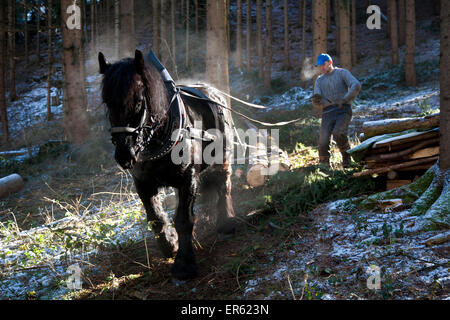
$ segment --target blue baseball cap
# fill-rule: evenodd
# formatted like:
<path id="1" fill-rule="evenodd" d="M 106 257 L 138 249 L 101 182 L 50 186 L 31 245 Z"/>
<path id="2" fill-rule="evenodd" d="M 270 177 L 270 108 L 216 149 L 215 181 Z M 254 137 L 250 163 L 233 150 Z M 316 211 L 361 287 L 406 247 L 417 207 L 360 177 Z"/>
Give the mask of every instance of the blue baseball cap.
<path id="1" fill-rule="evenodd" d="M 323 54 L 320 54 L 317 58 L 316 67 L 319 66 L 323 65 L 326 61 L 332 61 L 332 59 L 330 55 L 322 53 Z"/>

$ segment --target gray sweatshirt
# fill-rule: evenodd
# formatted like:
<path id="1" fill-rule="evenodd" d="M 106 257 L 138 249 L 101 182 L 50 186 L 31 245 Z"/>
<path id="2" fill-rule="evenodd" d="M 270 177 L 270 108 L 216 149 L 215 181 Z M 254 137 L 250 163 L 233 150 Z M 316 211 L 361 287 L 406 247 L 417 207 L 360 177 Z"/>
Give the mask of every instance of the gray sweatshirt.
<path id="1" fill-rule="evenodd" d="M 330 74 L 323 74 L 318 77 L 315 84 L 314 94 L 321 94 L 323 106 L 326 107 L 333 104 L 346 103 L 351 104 L 352 100 L 357 96 L 361 89 L 361 84 L 348 70 L 341 68 L 335 68 Z"/>

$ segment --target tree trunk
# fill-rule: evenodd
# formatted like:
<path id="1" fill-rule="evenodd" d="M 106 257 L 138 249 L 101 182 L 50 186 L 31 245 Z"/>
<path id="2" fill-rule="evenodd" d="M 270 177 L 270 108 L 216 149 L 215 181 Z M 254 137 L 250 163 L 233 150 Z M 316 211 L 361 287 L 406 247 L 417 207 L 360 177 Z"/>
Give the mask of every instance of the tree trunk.
<path id="1" fill-rule="evenodd" d="M 441 19 L 440 52 L 440 114 L 441 112 L 440 125 L 441 138 L 440 145 L 440 169 L 444 172 L 450 169 L 450 105 L 450 80 L 449 82 L 450 74 L 450 57 L 449 53 L 450 47 L 450 1 L 441 1 Z"/>
<path id="2" fill-rule="evenodd" d="M 302 27 L 302 58 L 301 62 L 302 70 L 305 66 L 306 56 L 306 25 L 307 23 L 306 18 L 307 20 L 306 11 L 306 5 L 307 1 L 305 0 L 303 2 L 303 7 L 302 11 L 303 13 L 303 17 L 302 22 L 303 20 Z"/>
<path id="3" fill-rule="evenodd" d="M 262 0 L 257 0 L 257 40 L 258 62 L 258 75 L 261 80 L 264 76 L 264 55 L 263 48 L 262 27 Z"/>
<path id="4" fill-rule="evenodd" d="M 288 10 L 289 10 L 288 4 L 288 0 L 284 0 L 284 54 L 285 58 L 284 62 L 284 66 L 287 70 L 291 68 L 290 53 L 290 46 L 289 33 L 290 35 L 289 28 Z"/>
<path id="5" fill-rule="evenodd" d="M 207 0 L 207 39 L 206 66 L 207 82 L 225 92 L 229 93 L 228 51 L 228 45 L 229 41 L 227 31 L 226 0 Z"/>
<path id="6" fill-rule="evenodd" d="M 120 13 L 121 11 L 120 20 L 120 55 L 123 57 L 129 57 L 133 56 L 136 49 L 136 39 L 134 17 L 134 0 L 120 0 Z"/>
<path id="7" fill-rule="evenodd" d="M 334 17 L 336 29 L 336 56 L 339 57 L 341 56 L 341 51 L 340 53 L 341 46 L 340 33 L 339 14 L 339 3 L 338 5 L 339 0 L 335 0 L 333 1 Z"/>
<path id="8" fill-rule="evenodd" d="M 26 0 L 23 0 L 23 6 L 24 10 L 23 14 L 24 24 L 24 38 L 25 56 L 26 63 L 28 66 L 29 62 L 29 52 L 28 43 L 29 39 L 28 30 L 28 24 L 27 19 L 28 9 Z"/>
<path id="9" fill-rule="evenodd" d="M 15 0 L 9 0 L 8 7 L 8 19 L 9 23 L 8 38 L 8 45 L 9 67 L 10 76 L 9 87 L 9 95 L 10 101 L 16 101 L 17 97 L 15 85 L 15 30 Z"/>
<path id="10" fill-rule="evenodd" d="M 91 37 L 90 41 L 91 45 L 91 49 L 94 53 L 96 51 L 95 38 L 95 6 L 91 0 L 89 7 L 90 7 L 90 23 L 91 31 L 90 29 Z"/>
<path id="11" fill-rule="evenodd" d="M 120 0 L 114 0 L 114 53 L 115 59 L 119 59 L 120 57 Z"/>
<path id="12" fill-rule="evenodd" d="M 194 0 L 195 14 L 195 34 L 198 38 L 199 34 L 199 15 L 198 0 Z"/>
<path id="13" fill-rule="evenodd" d="M 340 44 L 340 60 L 342 68 L 349 70 L 351 70 L 351 53 L 350 32 L 350 18 L 349 20 L 350 15 L 348 1 L 346 4 L 342 1 L 339 1 L 339 22 Z"/>
<path id="14" fill-rule="evenodd" d="M 405 14 L 406 14 L 405 4 L 405 0 L 398 0 L 398 6 L 399 24 L 398 22 L 399 28 L 399 45 L 404 45 L 406 40 L 406 35 L 405 31 L 406 23 L 406 18 Z"/>
<path id="15" fill-rule="evenodd" d="M 303 26 L 303 12 L 304 0 L 298 0 L 298 26 L 301 27 Z"/>
<path id="16" fill-rule="evenodd" d="M 152 3 L 152 13 L 153 33 L 153 44 L 152 48 L 156 56 L 159 56 L 159 47 L 160 49 L 159 42 L 159 25 L 158 20 L 159 16 L 158 11 L 159 0 L 153 0 Z"/>
<path id="17" fill-rule="evenodd" d="M 406 39 L 405 62 L 405 72 L 406 84 L 409 86 L 415 87 L 417 83 L 416 82 L 416 75 L 414 62 L 415 50 L 415 0 L 406 0 Z"/>
<path id="18" fill-rule="evenodd" d="M 177 67 L 176 58 L 176 25 L 175 18 L 176 6 L 176 2 L 175 0 L 171 0 L 171 26 L 172 38 L 171 36 L 172 44 L 172 61 L 173 69 L 176 79 L 178 79 Z"/>
<path id="19" fill-rule="evenodd" d="M 265 64 L 264 83 L 264 87 L 268 89 L 271 88 L 271 71 L 273 54 L 272 45 L 273 38 L 272 19 L 272 0 L 266 0 L 266 47 Z"/>
<path id="20" fill-rule="evenodd" d="M 37 21 L 36 38 L 36 54 L 38 65 L 41 61 L 40 46 L 40 28 L 41 10 L 41 0 L 38 0 L 37 3 L 37 9 L 36 13 L 37 17 Z"/>
<path id="21" fill-rule="evenodd" d="M 236 64 L 238 68 L 242 68 L 243 63 L 242 54 L 242 0 L 237 0 L 237 16 L 236 47 Z"/>
<path id="22" fill-rule="evenodd" d="M 388 3 L 392 0 L 386 0 L 386 11 L 387 9 L 386 15 L 387 19 L 386 34 L 387 38 L 390 38 L 391 34 L 391 18 L 390 20 L 391 14 L 391 5 Z"/>
<path id="23" fill-rule="evenodd" d="M 190 63 L 190 36 L 189 32 L 190 26 L 190 1 L 188 0 L 186 0 L 186 33 L 185 42 L 186 46 L 185 55 L 185 66 L 188 70 L 189 69 Z"/>
<path id="24" fill-rule="evenodd" d="M 327 49 L 326 37 L 327 35 L 326 16 L 327 18 L 326 5 L 326 0 L 318 0 L 314 1 L 312 17 L 313 25 L 313 59 L 315 60 L 320 53 L 326 53 Z"/>
<path id="25" fill-rule="evenodd" d="M 5 13 L 5 6 L 6 4 L 3 0 L 0 4 L 0 112 L 2 127 L 2 140 L 4 145 L 8 144 L 9 138 L 9 128 L 7 112 L 6 98 L 5 69 L 5 61 L 4 57 L 6 56 L 5 47 L 5 35 L 6 29 L 4 17 Z"/>
<path id="26" fill-rule="evenodd" d="M 390 20 L 390 29 L 391 27 L 390 34 L 391 41 L 392 55 L 392 64 L 394 65 L 398 65 L 399 63 L 399 55 L 398 42 L 397 23 L 396 0 L 389 0 L 388 4 L 390 8 L 390 15 L 388 19 Z"/>
<path id="27" fill-rule="evenodd" d="M 72 143 L 77 144 L 82 144 L 86 139 L 89 133 L 88 124 L 88 119 L 86 111 L 86 93 L 83 75 L 83 68 L 84 64 L 82 52 L 82 31 L 77 29 L 69 30 L 65 22 L 69 18 L 65 9 L 74 2 L 71 0 L 61 0 L 61 21 L 63 22 L 61 27 L 63 56 L 63 80 L 65 85 L 64 102 L 64 124 L 67 136 Z"/>
<path id="28" fill-rule="evenodd" d="M 326 21 L 327 27 L 327 33 L 331 33 L 331 4 L 331 0 L 326 0 L 327 17 L 327 23 Z"/>
<path id="29" fill-rule="evenodd" d="M 52 0 L 47 0 L 47 12 L 48 42 L 48 68 L 47 99 L 47 120 L 49 121 L 53 119 L 51 108 L 51 96 L 52 80 L 51 82 L 53 67 L 53 57 L 52 34 Z"/>
<path id="30" fill-rule="evenodd" d="M 352 44 L 351 48 L 352 62 L 352 66 L 355 66 L 357 63 L 357 54 L 356 45 L 357 41 L 356 34 L 356 27 L 357 23 L 356 18 L 356 0 L 352 0 L 352 38 L 351 40 Z"/>
<path id="31" fill-rule="evenodd" d="M 251 0 L 247 0 L 247 10 L 246 25 L 247 29 L 246 40 L 246 58 L 247 70 L 249 71 L 251 68 L 251 42 L 252 22 L 252 18 L 251 20 L 252 15 L 251 4 Z"/>

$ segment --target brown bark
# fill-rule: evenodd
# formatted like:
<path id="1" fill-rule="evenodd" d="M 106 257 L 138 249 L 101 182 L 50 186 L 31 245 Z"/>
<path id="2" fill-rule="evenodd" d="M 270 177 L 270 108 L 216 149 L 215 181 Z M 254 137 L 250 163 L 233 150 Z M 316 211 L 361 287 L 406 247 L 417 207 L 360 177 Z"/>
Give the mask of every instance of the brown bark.
<path id="1" fill-rule="evenodd" d="M 229 41 L 227 31 L 226 0 L 207 0 L 207 42 L 206 67 L 207 81 L 212 85 L 225 92 L 229 93 L 228 51 L 228 45 Z"/>
<path id="2" fill-rule="evenodd" d="M 443 173 L 450 168 L 450 89 L 450 83 L 449 79 L 450 75 L 450 57 L 449 53 L 450 47 L 449 42 L 450 44 L 450 1 L 441 1 L 441 24 L 440 47 L 440 111 L 441 115 L 440 122 L 440 130 L 441 134 L 440 139 L 440 161 L 439 166 Z"/>
<path id="3" fill-rule="evenodd" d="M 406 36 L 405 31 L 406 23 L 405 19 L 406 19 L 405 13 L 406 14 L 405 4 L 405 0 L 398 0 L 398 8 L 399 24 L 398 22 L 399 28 L 399 45 L 404 45 L 405 43 Z"/>
<path id="4" fill-rule="evenodd" d="M 417 84 L 416 79 L 416 75 L 414 62 L 415 50 L 415 0 L 405 0 L 406 8 L 406 39 L 405 62 L 405 76 L 407 85 L 415 87 Z"/>
<path id="5" fill-rule="evenodd" d="M 246 36 L 246 58 L 247 70 L 250 70 L 251 66 L 251 39 L 252 23 L 251 16 L 252 18 L 251 11 L 251 0 L 247 0 L 247 4 L 246 29 L 247 27 Z"/>
<path id="6" fill-rule="evenodd" d="M 289 33 L 290 35 L 289 28 L 288 11 L 289 9 L 288 4 L 288 0 L 284 0 L 284 54 L 285 58 L 284 63 L 284 67 L 287 69 L 291 68 L 290 53 L 290 46 Z"/>
<path id="7" fill-rule="evenodd" d="M 409 161 L 380 168 L 371 169 L 356 173 L 353 174 L 354 177 L 359 177 L 374 174 L 379 174 L 389 172 L 389 171 L 401 169 L 415 166 L 420 164 L 432 162 L 436 161 L 438 159 L 438 155 L 433 157 L 425 158 Z"/>
<path id="8" fill-rule="evenodd" d="M 393 119 L 376 121 L 372 121 L 364 122 L 363 125 L 364 138 L 367 139 L 382 134 L 400 132 L 411 129 L 425 129 L 438 127 L 439 125 L 440 113 L 428 116 L 421 118 L 413 118 Z"/>
<path id="9" fill-rule="evenodd" d="M 9 68 L 9 72 L 10 76 L 9 81 L 9 97 L 10 101 L 16 101 L 17 97 L 15 85 L 15 30 L 14 32 L 15 26 L 15 1 L 9 0 L 8 5 L 8 19 L 9 23 L 8 38 L 8 46 Z"/>
<path id="10" fill-rule="evenodd" d="M 47 18 L 48 34 L 47 39 L 48 37 L 48 64 L 47 87 L 47 119 L 49 122 L 53 118 L 51 110 L 51 94 L 52 80 L 51 82 L 53 67 L 53 56 L 52 33 L 52 0 L 48 0 L 47 7 Z"/>
<path id="11" fill-rule="evenodd" d="M 338 4 L 339 0 L 334 0 L 333 3 L 334 13 L 334 17 L 336 29 L 336 56 L 340 57 L 341 53 L 340 52 L 340 42 L 341 44 L 340 37 L 340 33 L 339 14 L 339 6 Z"/>
<path id="12" fill-rule="evenodd" d="M 39 63 L 41 62 L 40 45 L 40 29 L 41 7 L 41 0 L 38 0 L 37 3 L 37 8 L 36 13 L 37 17 L 36 38 L 36 52 L 37 62 Z"/>
<path id="13" fill-rule="evenodd" d="M 152 27 L 153 39 L 153 44 L 152 48 L 155 54 L 155 55 L 159 56 L 159 47 L 160 49 L 159 42 L 159 22 L 158 20 L 159 16 L 158 12 L 159 12 L 158 8 L 159 4 L 159 0 L 153 0 L 152 3 L 152 21 L 153 29 Z"/>
<path id="14" fill-rule="evenodd" d="M 91 33 L 90 37 L 91 49 L 94 53 L 96 51 L 95 38 L 95 7 L 92 1 L 91 1 L 89 6 L 90 8 L 90 28 L 91 26 L 90 35 Z"/>
<path id="15" fill-rule="evenodd" d="M 303 68 L 306 58 L 306 25 L 307 23 L 306 18 L 307 20 L 306 11 L 306 6 L 307 0 L 303 1 L 303 11 L 302 9 L 303 15 L 302 34 L 302 68 Z"/>
<path id="16" fill-rule="evenodd" d="M 194 0 L 195 16 L 195 33 L 197 37 L 199 34 L 199 15 L 198 0 Z"/>
<path id="17" fill-rule="evenodd" d="M 172 50 L 172 54 L 171 52 L 173 70 L 175 75 L 176 79 L 178 78 L 177 68 L 176 57 L 176 23 L 175 18 L 176 6 L 176 2 L 175 0 L 171 0 L 171 26 L 172 38 L 171 36 L 172 44 L 171 43 Z"/>
<path id="18" fill-rule="evenodd" d="M 4 145 L 8 143 L 9 139 L 9 128 L 7 112 L 6 97 L 5 70 L 5 61 L 4 57 L 6 56 L 5 47 L 5 36 L 6 28 L 5 21 L 3 18 L 5 14 L 5 6 L 6 4 L 3 0 L 0 4 L 0 112 L 2 127 L 2 140 Z"/>
<path id="19" fill-rule="evenodd" d="M 340 46 L 340 62 L 343 69 L 351 70 L 351 53 L 350 30 L 350 15 L 348 1 L 346 4 L 342 1 L 338 1 L 339 11 L 339 24 Z"/>
<path id="20" fill-rule="evenodd" d="M 185 64 L 186 68 L 189 68 L 190 64 L 190 36 L 189 32 L 190 26 L 190 1 L 188 0 L 186 0 L 186 33 L 185 42 L 186 46 L 185 55 Z"/>
<path id="21" fill-rule="evenodd" d="M 242 68 L 243 63 L 242 54 L 242 0 L 237 0 L 237 20 L 236 41 L 236 64 L 238 68 Z"/>
<path id="22" fill-rule="evenodd" d="M 303 26 L 303 12 L 304 0 L 298 0 L 298 26 L 301 27 Z"/>
<path id="23" fill-rule="evenodd" d="M 399 55 L 398 42 L 397 21 L 397 15 L 396 0 L 388 0 L 388 4 L 390 8 L 390 12 L 389 10 L 390 15 L 388 18 L 390 21 L 390 34 L 392 53 L 392 64 L 394 65 L 398 65 L 399 63 Z"/>
<path id="24" fill-rule="evenodd" d="M 266 50 L 265 61 L 264 84 L 264 88 L 271 88 L 271 71 L 273 54 L 272 43 L 273 39 L 272 18 L 272 0 L 266 0 Z"/>
<path id="25" fill-rule="evenodd" d="M 23 10 L 24 28 L 24 38 L 25 56 L 26 64 L 30 63 L 29 62 L 29 48 L 28 44 L 29 40 L 28 29 L 27 15 L 28 11 L 27 1 L 25 0 L 23 0 L 23 6 L 24 12 Z"/>
<path id="26" fill-rule="evenodd" d="M 327 14 L 326 9 L 326 0 L 318 0 L 314 1 L 312 17 L 313 27 L 313 59 L 315 60 L 319 54 L 327 52 L 327 45 L 326 41 L 327 31 L 326 18 Z"/>
<path id="27" fill-rule="evenodd" d="M 120 0 L 120 5 L 120 56 L 125 57 L 123 56 L 129 57 L 133 56 L 136 49 L 136 39 L 134 17 L 134 0 Z"/>
<path id="28" fill-rule="evenodd" d="M 258 62 L 258 74 L 260 78 L 263 78 L 264 74 L 264 54 L 263 49 L 262 28 L 262 0 L 257 0 L 257 40 Z"/>
<path id="29" fill-rule="evenodd" d="M 114 0 L 114 55 L 116 59 L 119 59 L 120 55 L 120 0 Z"/>
<path id="30" fill-rule="evenodd" d="M 88 125 L 88 121 L 86 109 L 86 96 L 85 83 L 83 68 L 84 64 L 82 52 L 82 31 L 77 29 L 69 30 L 65 22 L 61 26 L 63 57 L 63 79 L 65 86 L 64 91 L 64 124 L 67 136 L 72 143 L 77 144 L 82 144 L 86 139 L 89 132 Z M 67 21 L 68 15 L 65 9 L 74 2 L 71 0 L 61 0 L 61 21 Z"/>
<path id="31" fill-rule="evenodd" d="M 357 44 L 356 29 L 357 22 L 356 19 L 356 0 L 352 0 L 352 5 L 351 3 L 352 11 L 352 28 L 351 37 L 352 35 L 351 44 L 352 42 L 351 48 L 352 62 L 352 66 L 355 66 L 357 63 L 357 57 L 356 42 Z"/>
<path id="32" fill-rule="evenodd" d="M 439 139 L 435 137 L 435 139 L 426 140 L 416 144 L 413 146 L 400 151 L 399 151 L 371 156 L 365 158 L 365 161 L 382 161 L 398 159 L 402 159 L 406 156 L 413 154 L 416 151 L 429 146 L 435 145 L 439 143 Z"/>

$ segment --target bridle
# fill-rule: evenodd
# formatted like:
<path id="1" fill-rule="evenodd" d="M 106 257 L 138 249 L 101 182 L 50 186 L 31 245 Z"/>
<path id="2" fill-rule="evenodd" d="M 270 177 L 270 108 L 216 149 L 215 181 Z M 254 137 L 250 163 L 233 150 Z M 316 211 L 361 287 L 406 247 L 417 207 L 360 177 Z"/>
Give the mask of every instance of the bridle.
<path id="1" fill-rule="evenodd" d="M 185 125 L 185 111 L 184 104 L 180 96 L 180 92 L 177 88 L 173 93 L 168 109 L 168 116 L 166 121 L 162 122 L 157 121 L 151 116 L 147 116 L 151 113 L 148 109 L 148 89 L 145 87 L 144 99 L 142 101 L 144 110 L 139 123 L 138 127 L 111 127 L 110 132 L 112 139 L 114 145 L 115 143 L 115 134 L 137 134 L 135 146 L 136 146 L 135 154 L 137 155 L 142 154 L 141 158 L 145 161 L 153 161 L 161 158 L 171 151 L 178 141 L 180 141 L 182 137 L 182 130 Z M 161 128 L 164 123 L 164 135 L 159 141 L 160 148 L 151 150 L 151 148 L 146 148 L 149 146 L 156 131 Z M 172 139 L 172 134 L 176 129 L 176 133 L 174 139 Z M 145 124 L 150 120 L 151 126 Z"/>

